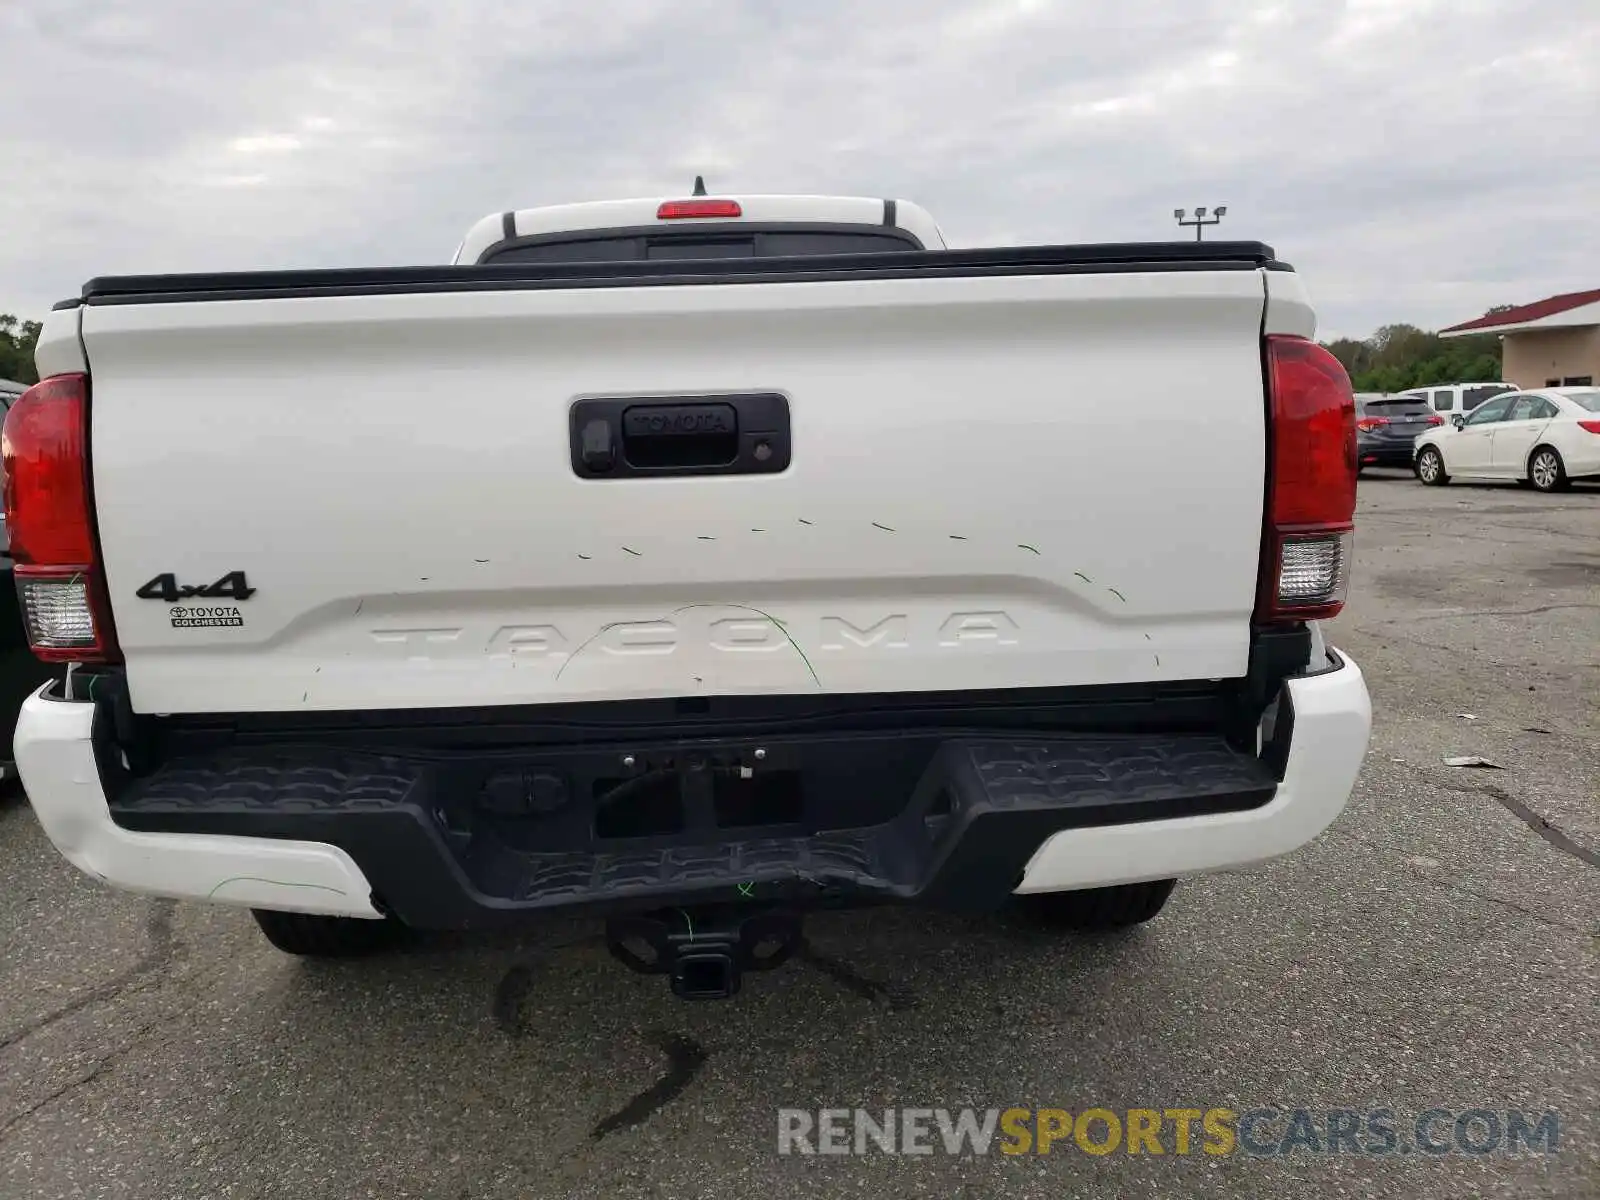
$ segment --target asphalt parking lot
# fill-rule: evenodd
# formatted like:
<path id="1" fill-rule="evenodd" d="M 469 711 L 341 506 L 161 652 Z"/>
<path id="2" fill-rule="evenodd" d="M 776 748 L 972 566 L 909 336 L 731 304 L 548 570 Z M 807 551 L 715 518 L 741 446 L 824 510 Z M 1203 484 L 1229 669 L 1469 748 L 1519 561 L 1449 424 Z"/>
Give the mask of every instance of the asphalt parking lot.
<path id="1" fill-rule="evenodd" d="M 1549 497 L 1509 488 L 1424 488 L 1398 472 L 1363 477 L 1353 597 L 1334 638 L 1367 672 L 1376 711 L 1373 747 L 1348 813 L 1309 848 L 1259 871 L 1186 882 L 1157 922 L 1113 940 L 1072 939 L 1009 923 L 883 910 L 814 920 L 809 958 L 752 981 L 734 1002 L 692 1005 L 611 963 L 587 922 L 551 922 L 517 938 L 444 943 L 386 961 L 312 966 L 273 952 L 245 913 L 111 894 L 57 858 L 23 804 L 0 808 L 0 1197 L 386 1197 L 925 1195 L 990 1196 L 1596 1196 L 1600 1176 L 1600 487 Z M 1047 1157 L 779 1157 L 776 1109 L 889 1105 L 1370 1109 L 1470 1109 L 1556 1111 L 1562 1124 L 1555 1154 L 1087 1155 L 1064 1143 Z M 1445 767 L 1445 755 L 1487 756 L 1503 770 Z"/>

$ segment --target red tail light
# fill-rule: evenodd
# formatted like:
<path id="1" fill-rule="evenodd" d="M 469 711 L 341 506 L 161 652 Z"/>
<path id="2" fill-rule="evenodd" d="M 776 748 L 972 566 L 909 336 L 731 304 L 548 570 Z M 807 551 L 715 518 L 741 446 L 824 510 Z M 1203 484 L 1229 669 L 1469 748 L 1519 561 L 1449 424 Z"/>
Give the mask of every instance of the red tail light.
<path id="1" fill-rule="evenodd" d="M 1273 335 L 1265 339 L 1271 420 L 1261 585 L 1255 618 L 1269 623 L 1333 617 L 1343 606 L 1349 573 L 1356 494 L 1357 458 L 1355 406 L 1350 380 L 1337 358 L 1314 342 L 1298 337 Z"/>
<path id="2" fill-rule="evenodd" d="M 738 218 L 742 216 L 742 208 L 737 201 L 721 199 L 692 199 L 664 202 L 657 208 L 657 218 L 661 220 L 703 218 Z"/>
<path id="3" fill-rule="evenodd" d="M 106 662 L 119 660 L 95 539 L 87 449 L 88 425 L 88 380 L 82 373 L 48 378 L 24 392 L 6 414 L 0 445 L 4 471 L 4 506 L 20 606 L 34 655 L 48 662 Z"/>
<path id="4" fill-rule="evenodd" d="M 1445 424 L 1445 418 L 1437 413 L 1429 415 L 1427 423 L 1431 426 L 1439 426 Z"/>
<path id="5" fill-rule="evenodd" d="M 1592 434 L 1600 435 L 1600 420 L 1580 420 L 1577 423 L 1580 428 Z"/>
<path id="6" fill-rule="evenodd" d="M 1385 417 L 1365 417 L 1356 421 L 1356 428 L 1361 431 L 1370 431 L 1377 428 L 1390 425 L 1390 420 Z"/>

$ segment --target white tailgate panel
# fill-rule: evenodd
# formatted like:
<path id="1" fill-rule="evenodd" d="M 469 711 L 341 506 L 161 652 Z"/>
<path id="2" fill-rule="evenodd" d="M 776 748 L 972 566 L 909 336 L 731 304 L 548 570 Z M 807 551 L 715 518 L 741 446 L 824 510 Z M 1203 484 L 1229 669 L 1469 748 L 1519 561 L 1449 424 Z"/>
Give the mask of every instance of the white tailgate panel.
<path id="1" fill-rule="evenodd" d="M 93 382 L 92 448 L 98 518 L 117 629 L 137 710 L 145 712 L 401 708 L 720 694 L 984 689 L 1226 677 L 1244 673 L 1257 570 L 1264 462 L 1260 274 L 1239 272 L 960 278 L 335 297 L 86 307 L 82 322 Z M 568 407 L 576 397 L 782 391 L 792 410 L 793 466 L 781 475 L 581 481 L 569 464 Z M 236 606 L 242 625 L 175 627 L 169 603 L 134 596 L 155 575 L 205 585 L 239 570 L 257 592 Z"/>

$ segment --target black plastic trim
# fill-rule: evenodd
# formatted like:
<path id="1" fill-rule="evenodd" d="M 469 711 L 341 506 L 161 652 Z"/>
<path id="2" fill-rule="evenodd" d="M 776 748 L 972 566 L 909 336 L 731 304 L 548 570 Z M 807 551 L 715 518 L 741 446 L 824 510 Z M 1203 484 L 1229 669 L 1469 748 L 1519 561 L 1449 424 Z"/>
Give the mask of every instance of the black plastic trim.
<path id="1" fill-rule="evenodd" d="M 1015 275 L 1259 270 L 1275 262 L 1272 248 L 1259 242 L 1170 242 L 891 252 L 851 255 L 565 264 L 531 263 L 256 272 L 110 276 L 93 279 L 84 285 L 82 299 L 90 305 L 160 303 L 444 292 L 693 285 Z"/>
<path id="2" fill-rule="evenodd" d="M 1269 703 L 1278 692 L 1284 679 L 1297 676 L 1304 671 L 1310 662 L 1312 643 L 1310 628 L 1303 623 L 1285 626 L 1260 628 L 1254 631 L 1251 641 L 1249 662 L 1244 683 L 1249 702 L 1259 709 Z"/>
<path id="3" fill-rule="evenodd" d="M 1263 743 L 1260 760 L 1268 769 L 1275 780 L 1281 782 L 1285 775 L 1295 729 L 1295 713 L 1292 694 L 1286 687 L 1279 695 L 1270 738 Z"/>
<path id="4" fill-rule="evenodd" d="M 509 241 L 517 238 L 516 220 L 514 211 L 503 212 L 501 217 L 502 241 Z"/>
<path id="5" fill-rule="evenodd" d="M 236 746 L 311 744 L 386 753 L 436 750 L 473 754 L 496 748 L 514 752 L 536 747 L 704 737 L 770 737 L 779 735 L 892 731 L 905 735 L 926 730 L 950 732 L 997 729 L 1042 732 L 1229 732 L 1238 717 L 1233 685 L 1199 682 L 952 692 L 697 697 L 460 708 L 207 714 L 140 717 L 140 736 L 153 761 Z"/>
<path id="6" fill-rule="evenodd" d="M 332 843 L 349 852 L 387 907 L 414 927 L 471 927 L 551 908 L 614 911 L 745 898 L 813 906 L 898 901 L 982 911 L 1002 904 L 1038 846 L 1060 831 L 1253 809 L 1271 801 L 1277 786 L 1264 764 L 1210 735 L 1019 736 L 999 732 L 972 738 L 921 737 L 908 746 L 892 733 L 773 741 L 754 774 L 773 768 L 809 772 L 841 822 L 728 826 L 709 816 L 668 837 L 620 837 L 599 832 L 599 802 L 588 800 L 594 770 L 614 771 L 623 746 L 538 755 L 524 763 L 544 781 L 547 803 L 530 812 L 499 814 L 483 807 L 478 763 L 351 755 L 292 746 L 180 760 L 155 775 L 108 788 L 112 818 L 124 828 L 150 832 L 227 834 Z M 685 804 L 706 759 L 750 761 L 747 744 L 673 744 L 639 748 L 641 756 L 677 758 Z"/>
<path id="7" fill-rule="evenodd" d="M 500 924 L 552 907 L 615 911 L 726 900 L 736 882 L 758 875 L 762 900 L 806 907 L 901 902 L 981 909 L 1002 902 L 1039 844 L 1064 829 L 1244 810 L 1269 802 L 1286 766 L 1296 718 L 1285 680 L 1344 668 L 1336 651 L 1311 668 L 1309 628 L 1254 630 L 1248 675 L 1239 680 L 976 692 L 718 697 L 465 709 L 150 717 L 133 715 L 119 670 L 96 671 L 94 743 L 102 783 L 119 825 L 149 831 L 229 833 L 331 842 L 352 853 L 388 910 L 421 926 L 461 928 Z M 726 828 L 708 837 L 703 825 L 646 837 L 584 832 L 596 809 L 583 799 L 525 813 L 483 806 L 490 778 L 559 779 L 561 795 L 588 798 L 601 777 L 658 769 L 694 772 L 697 763 L 749 762 L 760 746 L 759 770 L 803 771 L 810 796 L 832 806 L 781 825 Z M 1270 736 L 1256 755 L 1257 697 L 1278 701 Z M 1105 775 L 1084 754 L 1096 745 L 1125 747 L 1118 770 Z M 996 747 L 976 767 L 968 755 L 973 746 Z M 332 766 L 334 789 L 309 783 Z"/>
<path id="8" fill-rule="evenodd" d="M 683 223 L 567 230 L 525 235 L 512 234 L 488 247 L 479 255 L 477 266 L 491 265 L 494 259 L 507 252 L 530 246 L 611 239 L 624 240 L 646 238 L 656 241 L 687 240 L 698 241 L 724 234 L 759 237 L 765 234 L 801 233 L 872 234 L 881 238 L 885 232 L 880 226 L 858 223 L 816 222 L 755 222 L 740 220 L 697 220 Z M 925 251 L 922 242 L 907 230 L 892 230 L 905 243 L 908 251 Z M 820 258 L 859 257 L 855 255 L 801 255 L 788 257 L 808 262 Z M 602 260 L 600 265 L 619 266 L 648 260 Z M 898 251 L 875 251 L 874 255 L 902 252 Z M 711 261 L 725 265 L 730 260 L 718 259 Z M 579 263 L 550 265 L 584 266 Z"/>
<path id="9" fill-rule="evenodd" d="M 1325 645 L 1324 649 L 1327 661 L 1322 664 L 1311 666 L 1295 674 L 1292 678 L 1312 678 L 1337 672 L 1346 668 L 1349 664 L 1334 647 Z"/>
<path id="10" fill-rule="evenodd" d="M 882 224 L 886 227 L 897 227 L 897 202 L 893 199 L 885 199 L 883 203 L 884 207 Z"/>

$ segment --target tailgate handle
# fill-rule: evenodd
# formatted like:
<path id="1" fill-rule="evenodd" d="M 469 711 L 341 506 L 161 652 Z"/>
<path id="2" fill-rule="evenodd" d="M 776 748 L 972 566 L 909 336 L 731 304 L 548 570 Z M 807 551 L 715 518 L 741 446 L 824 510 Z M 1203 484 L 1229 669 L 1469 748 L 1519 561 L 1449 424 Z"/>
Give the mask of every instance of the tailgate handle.
<path id="1" fill-rule="evenodd" d="M 772 393 L 658 398 L 587 399 L 574 402 L 571 412 L 572 466 L 580 477 L 597 479 L 649 475 L 759 474 L 785 470 L 790 459 L 789 412 L 786 397 Z"/>
<path id="2" fill-rule="evenodd" d="M 636 468 L 689 469 L 730 464 L 738 455 L 739 431 L 736 409 L 730 404 L 650 404 L 633 406 L 623 411 L 622 448 L 625 459 Z"/>

